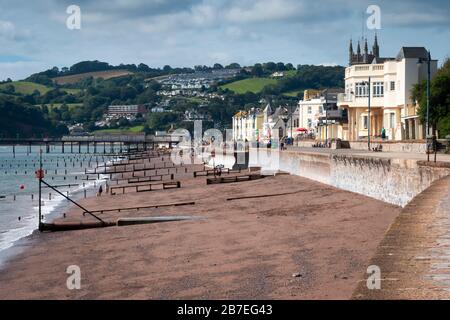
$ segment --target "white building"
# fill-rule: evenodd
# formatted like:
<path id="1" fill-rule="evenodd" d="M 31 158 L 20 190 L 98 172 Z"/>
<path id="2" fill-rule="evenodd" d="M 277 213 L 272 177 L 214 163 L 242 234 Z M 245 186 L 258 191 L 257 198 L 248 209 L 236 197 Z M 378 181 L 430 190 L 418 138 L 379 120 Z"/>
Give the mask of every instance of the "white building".
<path id="1" fill-rule="evenodd" d="M 144 114 L 146 113 L 146 109 L 144 105 L 110 105 L 108 108 L 108 115 L 111 116 L 135 116 L 139 113 Z"/>
<path id="2" fill-rule="evenodd" d="M 352 43 L 350 47 L 350 66 L 345 69 L 345 93 L 339 96 L 338 106 L 348 110 L 348 125 L 343 128 L 344 139 L 353 141 L 368 138 L 370 126 L 370 137 L 381 137 L 382 128 L 385 128 L 386 138 L 390 140 L 421 139 L 425 138 L 424 126 L 420 123 L 417 113 L 417 103 L 411 99 L 413 86 L 427 78 L 427 67 L 428 51 L 423 47 L 402 47 L 396 58 L 380 58 L 378 54 L 379 48 L 375 50 L 376 55 L 367 55 L 367 41 L 362 62 L 353 53 Z M 437 60 L 431 60 L 431 76 L 437 72 Z M 369 117 L 369 90 L 370 92 L 370 120 Z M 379 45 L 375 42 L 374 48 Z"/>
<path id="3" fill-rule="evenodd" d="M 340 115 L 336 117 L 337 110 L 332 110 L 326 111 L 326 107 L 328 104 L 329 109 L 334 106 L 334 109 L 336 109 L 337 99 L 338 94 L 344 90 L 334 89 L 320 91 L 314 90 L 305 90 L 303 100 L 299 101 L 297 109 L 294 115 L 294 119 L 293 123 L 294 127 L 294 131 L 306 133 L 310 136 L 314 136 L 323 140 L 327 138 L 342 138 L 342 123 L 344 119 Z M 326 125 L 328 120 L 328 127 Z"/>
<path id="4" fill-rule="evenodd" d="M 263 121 L 264 117 L 263 112 L 259 109 L 253 108 L 247 111 L 240 111 L 234 115 L 232 119 L 233 137 L 233 141 L 259 141 L 262 136 Z"/>

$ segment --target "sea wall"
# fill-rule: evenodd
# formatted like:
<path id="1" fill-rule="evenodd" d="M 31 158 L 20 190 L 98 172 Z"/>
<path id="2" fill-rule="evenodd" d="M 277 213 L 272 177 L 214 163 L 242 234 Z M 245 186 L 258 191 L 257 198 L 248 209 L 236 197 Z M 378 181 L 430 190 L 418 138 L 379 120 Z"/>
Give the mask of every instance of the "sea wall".
<path id="1" fill-rule="evenodd" d="M 274 170 L 278 162 L 278 169 L 289 173 L 334 186 L 341 189 L 358 193 L 399 206 L 404 206 L 416 196 L 431 185 L 435 181 L 450 174 L 450 164 L 429 165 L 425 162 L 413 160 L 396 159 L 322 153 L 288 151 L 264 150 L 264 156 L 250 156 L 250 166 L 259 166 L 264 170 Z M 271 163 L 265 158 L 272 158 Z"/>

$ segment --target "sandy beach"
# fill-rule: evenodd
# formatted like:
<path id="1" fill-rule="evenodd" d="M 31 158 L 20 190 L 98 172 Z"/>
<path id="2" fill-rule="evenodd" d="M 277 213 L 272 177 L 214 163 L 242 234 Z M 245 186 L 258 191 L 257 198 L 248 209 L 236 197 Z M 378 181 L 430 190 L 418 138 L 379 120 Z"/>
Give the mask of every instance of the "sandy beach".
<path id="1" fill-rule="evenodd" d="M 21 244 L 24 251 L 10 261 L 0 272 L 0 299 L 349 299 L 365 271 L 369 261 L 389 226 L 400 212 L 400 208 L 360 195 L 344 191 L 297 176 L 283 175 L 269 177 L 259 180 L 228 184 L 206 185 L 204 177 L 191 178 L 186 175 L 181 179 L 182 187 L 177 189 L 88 198 L 79 202 L 91 210 L 195 201 L 194 205 L 105 213 L 100 215 L 105 221 L 113 221 L 121 217 L 142 217 L 180 215 L 202 217 L 198 220 L 48 233 L 35 233 Z M 66 268 L 71 265 L 78 265 L 81 271 L 81 290 L 68 290 L 66 284 L 67 277 Z M 82 210 L 73 206 L 64 221 L 94 221 L 92 217 L 82 215 Z M 264 197 L 226 201 L 232 196 L 268 195 Z M 285 195 L 267 196 L 281 193 Z"/>

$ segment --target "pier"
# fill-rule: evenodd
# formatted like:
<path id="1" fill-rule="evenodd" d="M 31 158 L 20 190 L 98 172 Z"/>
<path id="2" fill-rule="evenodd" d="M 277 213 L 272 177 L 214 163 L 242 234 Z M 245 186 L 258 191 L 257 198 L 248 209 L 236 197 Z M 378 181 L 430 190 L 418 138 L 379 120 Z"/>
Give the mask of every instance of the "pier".
<path id="1" fill-rule="evenodd" d="M 27 146 L 30 154 L 32 146 L 40 146 L 45 147 L 45 153 L 51 153 L 51 146 L 60 146 L 61 153 L 81 153 L 82 146 L 86 146 L 86 153 L 101 154 L 114 154 L 115 146 L 118 146 L 119 153 L 128 153 L 151 150 L 160 145 L 164 145 L 171 148 L 180 142 L 180 137 L 167 135 L 163 136 L 159 136 L 142 134 L 128 134 L 126 135 L 100 135 L 78 136 L 64 136 L 60 138 L 0 138 L 0 145 L 12 147 L 12 153 L 16 155 L 16 146 Z"/>

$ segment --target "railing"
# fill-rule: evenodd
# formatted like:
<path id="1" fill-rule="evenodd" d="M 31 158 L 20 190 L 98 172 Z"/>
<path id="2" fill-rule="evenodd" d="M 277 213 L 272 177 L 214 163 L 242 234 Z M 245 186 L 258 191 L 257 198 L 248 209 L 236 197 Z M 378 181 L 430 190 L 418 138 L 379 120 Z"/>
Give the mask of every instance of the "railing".
<path id="1" fill-rule="evenodd" d="M 68 142 L 123 142 L 145 142 L 146 138 L 145 134 L 141 134 L 137 135 L 104 135 L 82 136 L 63 136 L 61 141 Z"/>
<path id="2" fill-rule="evenodd" d="M 374 65 L 373 67 L 372 65 L 372 70 L 375 71 L 380 71 L 384 70 L 384 65 Z"/>
<path id="3" fill-rule="evenodd" d="M 343 93 L 339 93 L 337 99 L 338 103 L 353 102 L 353 95 Z"/>

